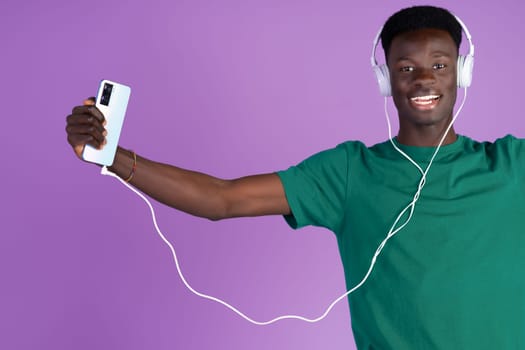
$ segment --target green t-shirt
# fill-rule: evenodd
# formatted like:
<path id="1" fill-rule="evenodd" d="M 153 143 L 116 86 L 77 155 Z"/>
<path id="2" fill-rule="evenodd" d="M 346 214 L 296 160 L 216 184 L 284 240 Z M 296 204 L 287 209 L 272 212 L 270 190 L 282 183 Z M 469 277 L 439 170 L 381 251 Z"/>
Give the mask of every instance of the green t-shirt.
<path id="1" fill-rule="evenodd" d="M 359 349 L 403 350 L 414 349 L 525 349 L 525 141 L 509 135 L 492 143 L 481 143 L 459 135 L 454 143 L 442 147 L 433 163 L 411 220 L 406 227 L 388 241 L 366 283 L 349 297 L 354 337 Z M 365 275 L 374 253 L 398 215 L 412 200 L 421 176 L 419 170 L 395 150 L 389 141 L 368 148 L 361 142 L 350 141 L 312 156 L 298 165 L 279 173 L 292 213 L 286 220 L 294 228 L 310 225 L 325 227 L 335 232 L 345 272 L 347 288 L 352 289 Z M 398 145 L 424 169 L 428 163 L 435 148 Z"/>

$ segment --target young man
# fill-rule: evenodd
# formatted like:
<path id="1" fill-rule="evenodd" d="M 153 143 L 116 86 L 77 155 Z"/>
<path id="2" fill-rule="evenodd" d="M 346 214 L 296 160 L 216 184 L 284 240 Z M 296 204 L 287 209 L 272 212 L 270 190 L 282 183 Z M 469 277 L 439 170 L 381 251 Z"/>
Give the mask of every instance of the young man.
<path id="1" fill-rule="evenodd" d="M 525 349 L 525 280 L 519 267 L 525 262 L 525 233 L 521 223 L 525 212 L 525 141 L 508 136 L 493 143 L 481 143 L 457 134 L 450 128 L 434 161 L 410 221 L 386 246 L 366 283 L 349 297 L 354 335 L 358 349 Z M 321 152 L 285 171 L 230 180 L 225 180 L 136 157 L 132 152 L 119 148 L 111 170 L 150 196 L 177 209 L 214 220 L 238 216 L 283 215 L 293 228 L 311 225 L 327 227 L 336 234 L 349 289 L 358 284 L 367 273 L 372 256 L 389 231 L 400 212 L 412 201 L 422 173 L 387 142 L 368 147 L 359 142 L 349 141 L 333 149 Z M 401 10 L 386 22 L 381 37 L 386 56 L 393 100 L 398 111 L 400 129 L 395 143 L 424 169 L 452 119 L 457 90 L 457 63 L 462 28 L 447 10 L 425 6 Z M 86 143 L 101 148 L 104 143 L 103 117 L 89 100 L 83 106 L 75 107 L 67 120 L 68 140 L 79 158 Z M 397 226 L 405 221 L 407 213 Z"/>

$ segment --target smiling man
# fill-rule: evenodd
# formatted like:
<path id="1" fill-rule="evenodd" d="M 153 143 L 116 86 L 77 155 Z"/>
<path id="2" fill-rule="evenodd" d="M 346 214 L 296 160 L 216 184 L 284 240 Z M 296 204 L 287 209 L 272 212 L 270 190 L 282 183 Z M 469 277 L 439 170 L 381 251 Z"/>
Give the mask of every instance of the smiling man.
<path id="1" fill-rule="evenodd" d="M 419 146 L 435 146 L 452 120 L 453 108 L 456 98 L 458 46 L 447 31 L 440 29 L 425 28 L 415 31 L 405 32 L 394 37 L 388 49 L 387 61 L 392 82 L 392 96 L 399 114 L 400 127 L 398 141 L 404 144 Z M 445 141 L 445 145 L 457 139 L 452 128 Z"/>
<path id="2" fill-rule="evenodd" d="M 461 41 L 461 26 L 448 11 L 436 7 L 420 6 L 399 11 L 386 21 L 381 36 L 387 63 L 392 95 L 399 117 L 399 133 L 393 143 L 423 168 L 427 166 L 445 132 L 443 145 L 436 156 L 410 220 L 402 230 L 387 243 L 366 283 L 349 296 L 354 335 L 358 349 L 525 349 L 525 283 L 522 266 L 525 261 L 525 231 L 522 224 L 525 213 L 525 141 L 510 136 L 491 142 L 478 142 L 447 128 L 452 121 L 458 81 L 458 54 Z M 421 171 L 396 150 L 389 141 L 369 147 L 358 141 L 348 141 L 332 149 L 321 152 L 284 171 L 227 180 L 151 161 L 119 147 L 111 170 L 154 198 L 177 209 L 214 220 L 232 217 L 281 214 L 294 229 L 308 225 L 327 227 L 336 235 L 349 290 L 357 285 L 367 273 L 374 254 L 390 229 L 400 227 L 409 214 L 408 210 L 395 226 L 396 218 L 413 199 L 421 180 Z M 75 107 L 67 120 L 68 140 L 79 158 L 86 144 L 103 147 L 104 139 L 103 117 L 89 100 L 84 106 Z"/>

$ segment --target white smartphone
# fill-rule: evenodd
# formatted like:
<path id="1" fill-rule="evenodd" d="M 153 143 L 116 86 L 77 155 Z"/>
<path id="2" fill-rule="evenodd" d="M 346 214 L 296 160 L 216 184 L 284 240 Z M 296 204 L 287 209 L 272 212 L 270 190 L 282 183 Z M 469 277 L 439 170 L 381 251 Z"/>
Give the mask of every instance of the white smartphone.
<path id="1" fill-rule="evenodd" d="M 85 146 L 82 156 L 84 160 L 106 166 L 111 166 L 113 163 L 129 99 L 131 91 L 130 87 L 125 85 L 107 80 L 102 80 L 99 87 L 96 99 L 96 106 L 104 116 L 106 120 L 105 128 L 107 132 L 106 138 L 107 142 L 101 149 L 97 149 L 89 145 Z"/>

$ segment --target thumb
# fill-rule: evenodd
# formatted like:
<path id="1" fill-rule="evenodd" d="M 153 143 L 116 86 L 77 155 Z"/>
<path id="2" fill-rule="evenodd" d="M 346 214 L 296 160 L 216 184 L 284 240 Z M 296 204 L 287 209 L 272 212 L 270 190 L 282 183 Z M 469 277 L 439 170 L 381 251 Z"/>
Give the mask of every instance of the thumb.
<path id="1" fill-rule="evenodd" d="M 95 101 L 96 101 L 95 97 L 90 97 L 88 98 L 83 101 L 83 105 L 87 106 L 91 106 L 95 105 Z"/>

